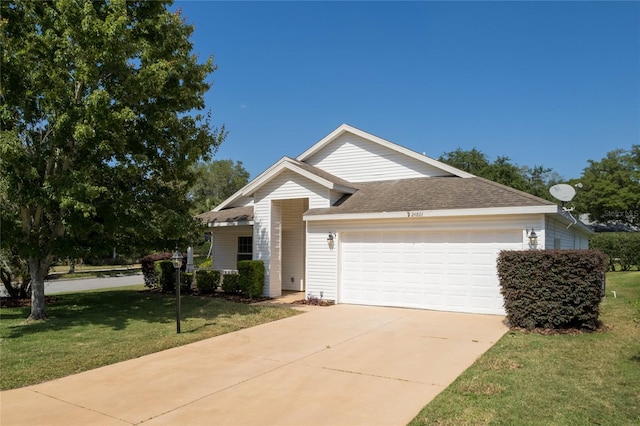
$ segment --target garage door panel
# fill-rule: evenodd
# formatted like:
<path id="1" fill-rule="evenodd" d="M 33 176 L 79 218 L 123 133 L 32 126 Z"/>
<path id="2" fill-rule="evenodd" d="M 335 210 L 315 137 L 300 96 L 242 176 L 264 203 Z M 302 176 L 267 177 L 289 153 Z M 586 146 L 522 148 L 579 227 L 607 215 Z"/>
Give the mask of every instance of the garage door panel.
<path id="1" fill-rule="evenodd" d="M 341 261 L 339 303 L 349 303 L 413 307 L 464 312 L 493 313 L 504 314 L 497 277 L 495 264 L 497 253 L 502 249 L 521 249 L 521 230 L 493 232 L 378 232 L 346 233 L 341 236 Z"/>

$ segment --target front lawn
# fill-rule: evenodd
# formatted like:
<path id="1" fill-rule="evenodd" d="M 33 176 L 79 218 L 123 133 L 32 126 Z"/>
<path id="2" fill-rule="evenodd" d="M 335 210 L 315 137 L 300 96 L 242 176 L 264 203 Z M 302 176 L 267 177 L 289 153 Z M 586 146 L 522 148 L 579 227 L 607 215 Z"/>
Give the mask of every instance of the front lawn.
<path id="1" fill-rule="evenodd" d="M 45 321 L 25 322 L 31 308 L 2 308 L 0 314 L 0 352 L 1 356 L 0 389 L 5 390 L 42 382 L 167 349 L 237 330 L 280 319 L 300 313 L 290 309 L 234 303 L 219 298 L 188 296 L 182 298 L 181 334 L 176 334 L 175 297 L 146 291 L 143 286 L 129 287 L 71 294 L 55 295 L 58 301 L 46 307 L 50 319 Z"/>
<path id="2" fill-rule="evenodd" d="M 589 425 L 623 425 L 640 424 L 640 272 L 616 272 L 607 274 L 607 298 L 602 302 L 600 318 L 609 329 L 609 331 L 571 335 L 544 335 L 510 331 L 456 380 L 420 412 L 410 425 L 482 425 L 486 424 L 509 425 Z"/>

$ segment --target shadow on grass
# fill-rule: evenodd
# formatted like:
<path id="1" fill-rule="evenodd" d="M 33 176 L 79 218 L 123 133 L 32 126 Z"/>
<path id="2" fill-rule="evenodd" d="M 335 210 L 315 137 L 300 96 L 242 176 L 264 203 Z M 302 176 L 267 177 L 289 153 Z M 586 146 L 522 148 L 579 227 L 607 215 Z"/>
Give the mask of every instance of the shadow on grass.
<path id="1" fill-rule="evenodd" d="M 119 290 L 88 292 L 58 295 L 59 301 L 46 307 L 48 319 L 43 321 L 26 321 L 30 311 L 30 307 L 11 308 L 3 309 L 2 319 L 8 321 L 25 320 L 7 327 L 7 338 L 15 338 L 40 332 L 66 329 L 86 325 L 103 325 L 115 330 L 124 330 L 131 322 L 142 322 L 163 324 L 174 323 L 176 319 L 176 297 L 171 295 L 156 293 L 146 290 Z M 213 324 L 219 319 L 236 315 L 245 315 L 258 314 L 265 308 L 246 304 L 236 303 L 213 297 L 186 295 L 181 298 L 181 320 L 185 321 L 191 318 L 205 320 L 205 324 L 184 332 L 193 332 Z"/>

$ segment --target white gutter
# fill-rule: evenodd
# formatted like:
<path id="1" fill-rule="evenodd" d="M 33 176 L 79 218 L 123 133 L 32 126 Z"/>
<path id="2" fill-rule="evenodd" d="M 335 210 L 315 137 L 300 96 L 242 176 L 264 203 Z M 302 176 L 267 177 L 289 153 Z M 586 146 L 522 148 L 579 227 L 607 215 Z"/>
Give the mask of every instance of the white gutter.
<path id="1" fill-rule="evenodd" d="M 466 209 L 423 210 L 411 211 L 382 212 L 368 213 L 319 214 L 303 215 L 303 219 L 307 221 L 350 220 L 385 219 L 403 218 L 407 219 L 431 217 L 479 216 L 498 215 L 531 214 L 538 214 L 559 213 L 558 206 L 554 205 L 511 207 L 480 208 Z"/>

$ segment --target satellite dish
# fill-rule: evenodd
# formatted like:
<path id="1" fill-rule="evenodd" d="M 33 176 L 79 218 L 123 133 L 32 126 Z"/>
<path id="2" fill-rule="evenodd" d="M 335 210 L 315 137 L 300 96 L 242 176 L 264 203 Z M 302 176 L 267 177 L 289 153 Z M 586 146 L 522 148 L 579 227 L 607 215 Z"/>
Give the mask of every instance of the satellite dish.
<path id="1" fill-rule="evenodd" d="M 576 193 L 576 190 L 571 185 L 565 184 L 558 184 L 553 186 L 549 190 L 550 194 L 557 199 L 563 202 L 568 202 L 572 200 Z"/>

